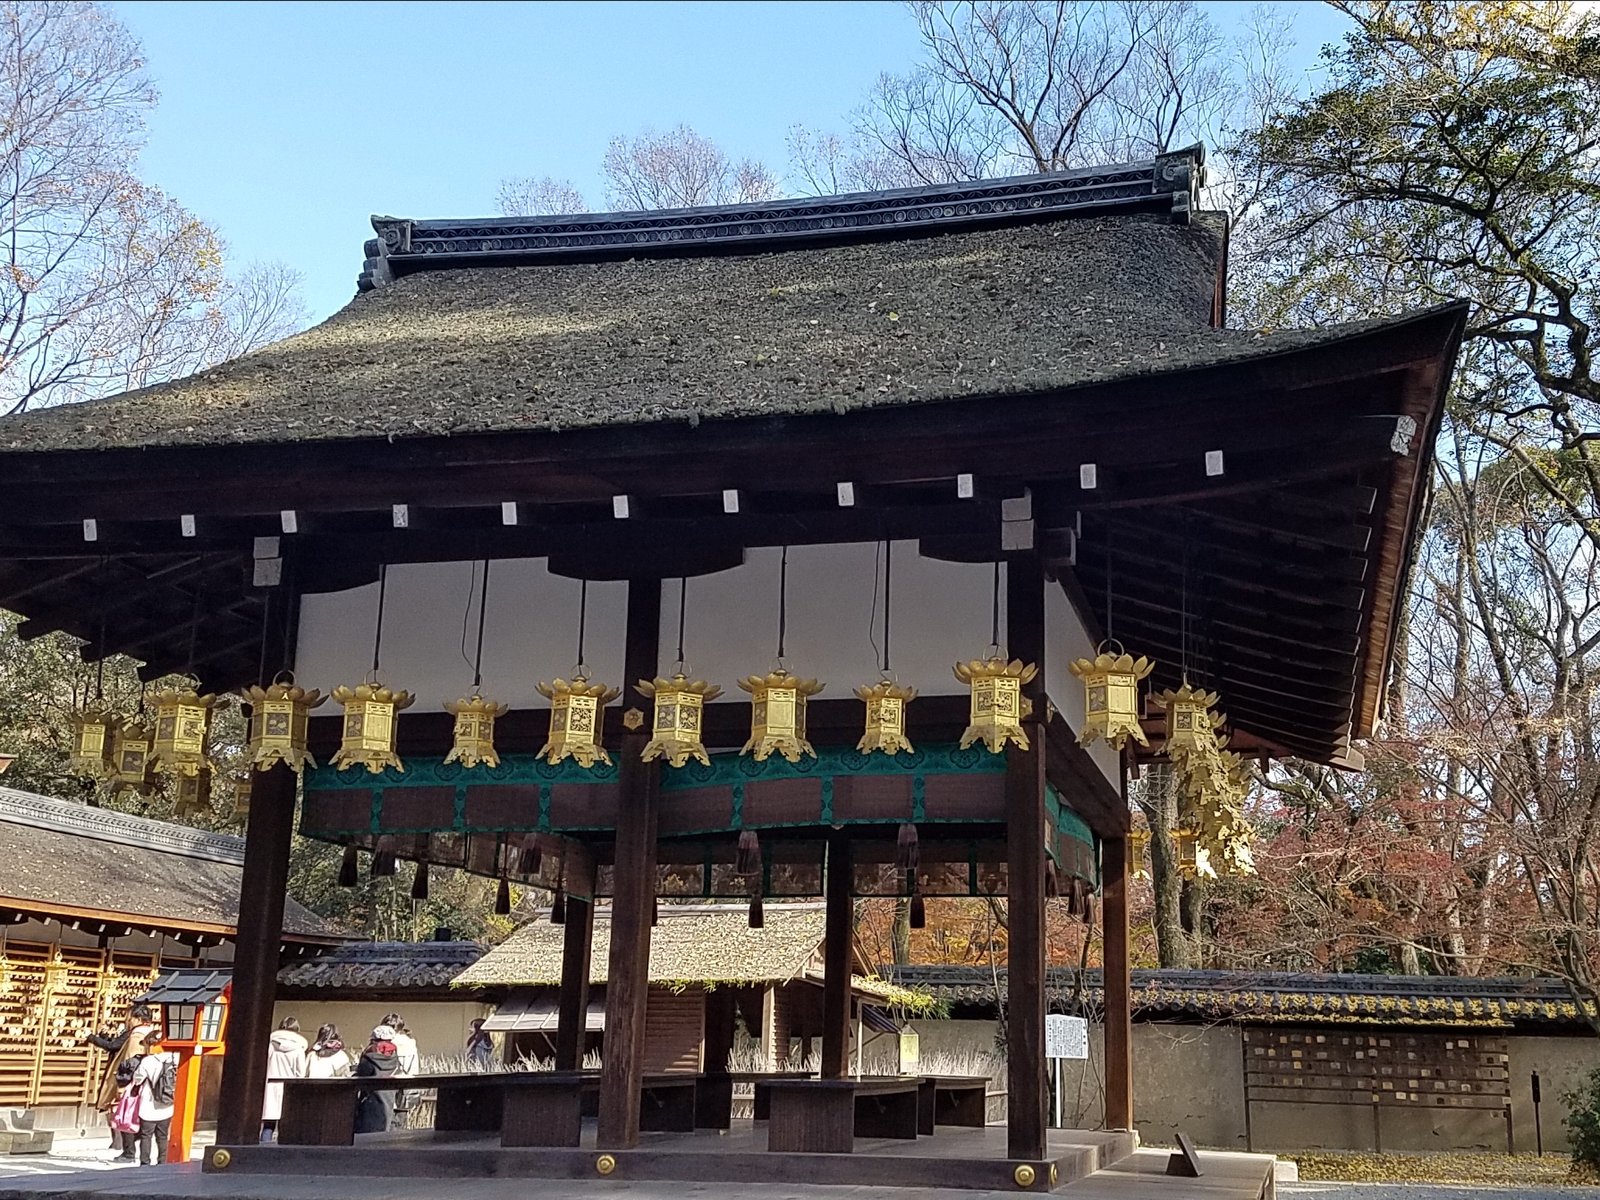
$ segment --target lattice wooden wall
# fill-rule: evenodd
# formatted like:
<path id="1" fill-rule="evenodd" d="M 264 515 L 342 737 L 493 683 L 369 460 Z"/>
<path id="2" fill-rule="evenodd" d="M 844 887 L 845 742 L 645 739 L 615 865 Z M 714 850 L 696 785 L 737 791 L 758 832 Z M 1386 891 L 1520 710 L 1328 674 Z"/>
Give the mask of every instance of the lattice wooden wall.
<path id="1" fill-rule="evenodd" d="M 0 952 L 0 1107 L 85 1104 L 95 1101 L 106 1057 L 86 1040 L 98 1028 L 119 1025 L 131 1001 L 147 989 L 157 967 L 154 954 L 8 941 Z"/>

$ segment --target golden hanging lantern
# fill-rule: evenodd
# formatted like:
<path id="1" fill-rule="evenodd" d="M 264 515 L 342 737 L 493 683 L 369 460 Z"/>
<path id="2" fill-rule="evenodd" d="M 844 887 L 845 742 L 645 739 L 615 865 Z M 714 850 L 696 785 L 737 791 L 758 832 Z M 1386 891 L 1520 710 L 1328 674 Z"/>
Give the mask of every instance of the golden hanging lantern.
<path id="1" fill-rule="evenodd" d="M 1164 690 L 1154 698 L 1166 713 L 1166 743 L 1163 750 L 1171 757 L 1180 757 L 1186 752 L 1205 746 L 1218 744 L 1216 732 L 1225 723 L 1225 717 L 1210 711 L 1219 698 L 1217 693 L 1194 688 L 1186 680 L 1178 690 Z"/>
<path id="2" fill-rule="evenodd" d="M 115 773 L 115 764 L 113 755 L 117 721 L 110 711 L 102 706 L 92 706 L 73 716 L 73 740 L 68 766 L 73 773 L 94 780 L 108 778 Z"/>
<path id="3" fill-rule="evenodd" d="M 1198 830 L 1189 828 L 1176 828 L 1172 834 L 1175 846 L 1177 866 L 1181 875 L 1190 879 L 1196 878 L 1201 872 L 1199 862 L 1202 852 L 1199 846 L 1200 835 Z"/>
<path id="4" fill-rule="evenodd" d="M 110 777 L 115 791 L 131 789 L 142 793 L 149 790 L 154 781 L 153 734 L 149 727 L 138 721 L 130 721 L 120 725 L 113 733 L 113 770 Z"/>
<path id="5" fill-rule="evenodd" d="M 509 706 L 485 699 L 475 692 L 472 696 L 444 703 L 442 707 L 454 717 L 453 746 L 443 761 L 447 763 L 458 762 L 469 769 L 482 763 L 493 768 L 499 766 L 500 760 L 494 746 L 494 731 L 496 719 L 509 711 Z"/>
<path id="6" fill-rule="evenodd" d="M 1031 714 L 1031 702 L 1022 696 L 1021 688 L 1037 676 L 1037 664 L 1025 664 L 1018 660 L 1007 661 L 997 657 L 956 663 L 954 669 L 956 677 L 971 688 L 970 721 L 959 744 L 963 750 L 981 739 L 991 753 L 1000 753 L 1009 741 L 1025 751 L 1030 744 L 1021 724 L 1022 718 Z"/>
<path id="7" fill-rule="evenodd" d="M 641 754 L 643 762 L 664 757 L 672 767 L 682 767 L 691 756 L 709 767 L 710 760 L 702 740 L 704 705 L 721 695 L 721 687 L 702 680 L 689 680 L 680 669 L 670 680 L 662 677 L 636 683 L 636 690 L 654 700 L 652 739 Z"/>
<path id="8" fill-rule="evenodd" d="M 917 696 L 916 690 L 885 679 L 874 685 L 858 687 L 854 693 L 866 704 L 865 731 L 857 746 L 857 750 L 863 753 L 881 751 L 892 756 L 903 750 L 911 754 L 915 750 L 905 733 L 906 706 Z"/>
<path id="9" fill-rule="evenodd" d="M 156 768 L 161 771 L 191 778 L 212 767 L 208 754 L 211 723 L 218 697 L 213 694 L 199 695 L 192 689 L 157 692 L 153 697 L 156 714 L 156 725 L 152 754 Z"/>
<path id="10" fill-rule="evenodd" d="M 1138 686 L 1153 670 L 1154 663 L 1142 656 L 1136 659 L 1132 655 L 1101 652 L 1093 659 L 1079 659 L 1069 664 L 1069 670 L 1083 681 L 1085 689 L 1085 721 L 1077 739 L 1082 746 L 1102 738 L 1120 753 L 1131 738 L 1143 746 L 1148 746 L 1148 740 L 1141 726 Z"/>
<path id="11" fill-rule="evenodd" d="M 810 697 L 821 692 L 826 686 L 813 679 L 803 679 L 780 666 L 764 676 L 751 676 L 738 681 L 738 686 L 752 695 L 751 735 L 739 753 L 752 755 L 756 761 L 763 761 L 775 751 L 794 764 L 803 756 L 815 757 L 815 751 L 806 737 L 807 702 Z"/>
<path id="12" fill-rule="evenodd" d="M 414 703 L 415 696 L 407 692 L 391 690 L 374 682 L 365 682 L 353 688 L 338 686 L 331 693 L 333 699 L 344 708 L 343 737 L 341 747 L 331 763 L 339 771 L 354 765 L 364 765 L 370 773 L 379 774 L 388 766 L 402 772 L 406 769 L 396 752 L 397 728 L 396 713 Z"/>
<path id="13" fill-rule="evenodd" d="M 328 699 L 317 690 L 307 690 L 294 684 L 292 676 L 286 673 L 266 688 L 254 685 L 240 691 L 241 699 L 251 706 L 247 763 L 263 771 L 280 761 L 298 774 L 308 765 L 314 768 L 318 765 L 307 749 L 309 713 Z"/>
<path id="14" fill-rule="evenodd" d="M 211 770 L 209 766 L 202 766 L 192 773 L 185 771 L 177 774 L 174 816 L 182 819 L 210 810 Z"/>
<path id="15" fill-rule="evenodd" d="M 244 821 L 248 818 L 253 790 L 253 777 L 248 773 L 243 776 L 234 780 L 232 784 L 233 800 L 233 815 L 236 820 Z"/>
<path id="16" fill-rule="evenodd" d="M 1150 873 L 1146 863 L 1146 857 L 1151 840 L 1151 832 L 1147 829 L 1133 829 L 1127 834 L 1126 847 L 1127 864 L 1130 876 L 1136 879 L 1150 879 Z"/>
<path id="17" fill-rule="evenodd" d="M 539 682 L 536 689 L 552 702 L 548 737 L 536 755 L 553 765 L 571 757 L 584 769 L 591 769 L 597 761 L 610 764 L 612 760 L 601 744 L 604 707 L 620 695 L 620 689 L 600 683 L 591 683 L 581 669 L 570 682 L 559 677 L 552 683 Z"/>

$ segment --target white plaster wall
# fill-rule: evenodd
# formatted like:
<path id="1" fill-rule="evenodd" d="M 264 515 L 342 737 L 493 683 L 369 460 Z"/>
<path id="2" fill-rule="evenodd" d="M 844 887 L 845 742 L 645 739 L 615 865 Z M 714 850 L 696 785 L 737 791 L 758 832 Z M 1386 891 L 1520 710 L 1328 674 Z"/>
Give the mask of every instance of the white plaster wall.
<path id="1" fill-rule="evenodd" d="M 795 673 L 827 683 L 823 697 L 849 696 L 855 687 L 878 680 L 882 641 L 881 557 L 877 543 L 789 547 L 786 661 Z M 925 695 L 964 694 L 965 686 L 952 674 L 955 661 L 984 654 L 991 637 L 993 566 L 952 563 L 920 557 L 912 540 L 893 544 L 891 666 L 896 677 Z M 685 652 L 694 675 L 718 683 L 739 699 L 736 679 L 770 670 L 776 654 L 781 548 L 751 548 L 742 567 L 688 580 Z M 676 646 L 680 585 L 669 580 L 664 589 L 661 636 L 663 667 L 670 669 Z M 878 602 L 874 609 L 874 575 L 879 581 Z"/>
<path id="2" fill-rule="evenodd" d="M 1076 610 L 1060 586 L 1048 583 L 1046 591 L 1046 653 L 1045 676 L 1047 693 L 1074 732 L 1082 731 L 1085 714 L 1085 695 L 1082 681 L 1071 674 L 1067 664 L 1079 658 L 1094 658 L 1096 650 Z M 1104 741 L 1098 739 L 1087 748 L 1090 757 L 1109 781 L 1120 788 L 1120 765 L 1116 751 Z"/>
<path id="3" fill-rule="evenodd" d="M 478 563 L 392 565 L 387 573 L 381 678 L 388 685 L 410 691 L 417 697 L 413 711 L 437 710 L 442 703 L 470 693 L 482 572 Z M 484 646 L 484 694 L 516 708 L 548 708 L 548 701 L 535 690 L 538 681 L 570 676 L 576 659 L 580 582 L 550 574 L 544 558 L 494 561 L 490 570 Z M 370 669 L 378 591 L 377 583 L 341 592 L 306 595 L 301 604 L 296 674 L 302 685 L 327 690 L 360 682 Z M 585 654 L 591 678 L 619 684 L 622 670 L 627 584 L 619 582 L 589 583 Z M 466 657 L 462 653 L 464 621 Z"/>

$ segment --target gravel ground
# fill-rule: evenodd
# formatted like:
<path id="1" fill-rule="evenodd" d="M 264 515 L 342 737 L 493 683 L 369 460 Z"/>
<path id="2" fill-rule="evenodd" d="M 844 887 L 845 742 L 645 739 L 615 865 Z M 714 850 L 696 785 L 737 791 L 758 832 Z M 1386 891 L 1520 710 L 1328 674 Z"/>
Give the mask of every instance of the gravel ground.
<path id="1" fill-rule="evenodd" d="M 1306 1200 L 1600 1200 L 1600 1187 L 1580 1187 L 1509 1185 L 1473 1186 L 1450 1184 L 1314 1182 L 1278 1185 L 1279 1196 L 1302 1198 Z"/>

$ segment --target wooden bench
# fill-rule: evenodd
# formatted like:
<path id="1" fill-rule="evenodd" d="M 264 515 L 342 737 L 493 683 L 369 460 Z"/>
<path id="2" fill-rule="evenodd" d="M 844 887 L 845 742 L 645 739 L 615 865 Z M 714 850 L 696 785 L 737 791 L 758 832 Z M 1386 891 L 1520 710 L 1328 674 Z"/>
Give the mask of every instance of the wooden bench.
<path id="1" fill-rule="evenodd" d="M 776 1080 L 808 1079 L 815 1077 L 805 1072 L 722 1072 L 699 1075 L 696 1096 L 695 1128 L 728 1130 L 731 1126 L 734 1089 L 736 1085 L 755 1084 L 755 1120 L 767 1120 L 770 1109 L 770 1096 L 763 1085 Z"/>
<path id="2" fill-rule="evenodd" d="M 286 1080 L 283 1115 L 278 1127 L 278 1140 L 285 1145 L 354 1145 L 358 1093 L 376 1090 L 435 1090 L 435 1132 L 498 1132 L 502 1147 L 578 1147 L 586 1102 L 598 1096 L 601 1075 L 590 1071 L 558 1072 L 541 1071 L 398 1077 L 345 1078 L 325 1080 Z M 692 1075 L 652 1075 L 644 1080 L 640 1096 L 640 1124 L 643 1131 L 693 1132 L 697 1078 Z"/>
<path id="3" fill-rule="evenodd" d="M 925 1136 L 934 1134 L 936 1125 L 982 1127 L 987 1124 L 987 1097 L 989 1081 L 986 1077 L 951 1077 L 923 1076 L 919 1097 L 918 1133 Z"/>
<path id="4" fill-rule="evenodd" d="M 851 1153 L 856 1136 L 914 1140 L 918 1134 L 920 1097 L 924 1081 L 919 1077 L 871 1077 L 860 1079 L 814 1079 L 770 1080 L 763 1085 L 770 1099 L 768 1150 L 784 1152 Z"/>
<path id="5" fill-rule="evenodd" d="M 359 1092 L 433 1089 L 437 1092 L 435 1130 L 494 1132 L 501 1129 L 504 1092 L 527 1077 L 521 1074 L 466 1073 L 457 1075 L 368 1077 L 284 1080 L 284 1104 L 277 1130 L 278 1142 L 288 1145 L 353 1145 Z"/>

